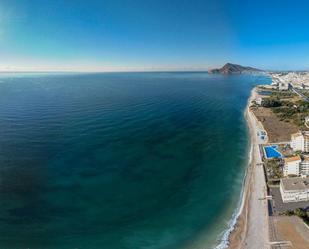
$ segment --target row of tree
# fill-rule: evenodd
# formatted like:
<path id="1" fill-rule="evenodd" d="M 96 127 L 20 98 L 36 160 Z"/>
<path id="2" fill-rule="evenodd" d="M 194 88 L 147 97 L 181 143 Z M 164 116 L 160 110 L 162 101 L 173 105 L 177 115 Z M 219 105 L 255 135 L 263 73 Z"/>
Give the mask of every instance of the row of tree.
<path id="1" fill-rule="evenodd" d="M 289 210 L 283 213 L 285 215 L 286 215 L 290 216 L 295 215 L 303 219 L 305 223 L 309 225 L 309 210 L 307 209 L 298 208 L 294 210 Z"/>

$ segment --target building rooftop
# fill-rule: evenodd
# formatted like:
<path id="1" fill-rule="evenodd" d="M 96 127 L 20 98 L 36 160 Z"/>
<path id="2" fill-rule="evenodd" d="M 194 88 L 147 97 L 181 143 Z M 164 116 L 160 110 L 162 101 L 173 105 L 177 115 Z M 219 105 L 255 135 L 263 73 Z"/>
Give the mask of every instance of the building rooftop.
<path id="1" fill-rule="evenodd" d="M 284 158 L 285 163 L 297 161 L 301 161 L 301 159 L 299 155 L 295 156 Z"/>
<path id="2" fill-rule="evenodd" d="M 303 155 L 303 161 L 308 162 L 309 162 L 309 155 Z"/>
<path id="3" fill-rule="evenodd" d="M 285 178 L 281 179 L 281 182 L 283 186 L 284 190 L 288 191 L 295 190 L 309 190 L 309 177 L 301 178 L 303 177 L 297 177 L 293 178 Z"/>
<path id="4" fill-rule="evenodd" d="M 299 88 L 303 88 L 303 86 L 308 86 L 309 84 L 309 73 L 307 72 L 290 72 L 288 73 L 275 73 L 271 74 L 273 83 L 274 82 L 277 83 L 283 82 L 281 83 L 291 83 L 295 86 Z"/>
<path id="5" fill-rule="evenodd" d="M 292 139 L 303 135 L 302 134 L 301 132 L 296 132 L 298 133 L 291 134 Z"/>

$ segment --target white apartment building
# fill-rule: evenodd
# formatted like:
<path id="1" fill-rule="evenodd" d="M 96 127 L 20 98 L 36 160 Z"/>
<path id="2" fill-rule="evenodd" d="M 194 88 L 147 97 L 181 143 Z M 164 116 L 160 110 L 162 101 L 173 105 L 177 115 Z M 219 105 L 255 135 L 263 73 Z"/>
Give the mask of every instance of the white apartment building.
<path id="1" fill-rule="evenodd" d="M 292 84 L 293 86 L 294 87 L 298 89 L 308 89 L 309 87 L 309 73 L 307 72 L 291 72 L 287 73 L 273 73 L 271 74 L 272 80 L 272 85 L 276 86 L 280 89 L 278 90 L 288 90 L 285 88 L 289 85 L 287 84 Z M 280 85 L 281 82 L 285 84 L 280 86 Z"/>
<path id="2" fill-rule="evenodd" d="M 296 177 L 294 178 L 284 178 L 280 180 L 280 192 L 284 203 L 290 202 L 309 201 L 309 177 L 304 177 L 306 178 L 300 177 Z"/>
<path id="3" fill-rule="evenodd" d="M 309 127 L 309 117 L 308 115 L 305 119 L 305 125 L 308 129 Z"/>
<path id="4" fill-rule="evenodd" d="M 289 88 L 289 83 L 283 82 L 279 82 L 278 87 L 279 90 L 288 90 Z"/>
<path id="5" fill-rule="evenodd" d="M 261 105 L 262 103 L 262 99 L 263 98 L 259 97 L 255 99 L 256 104 Z"/>
<path id="6" fill-rule="evenodd" d="M 309 152 L 309 133 L 308 131 L 304 131 L 302 132 L 298 132 L 291 135 L 291 148 L 295 151 Z"/>
<path id="7" fill-rule="evenodd" d="M 306 85 L 307 84 L 302 84 L 302 89 L 305 90 L 309 90 L 309 85 L 308 84 Z M 309 81 L 308 80 L 308 82 L 309 82 Z"/>
<path id="8" fill-rule="evenodd" d="M 292 175 L 299 176 L 300 174 L 300 167 L 301 159 L 299 155 L 291 157 L 285 158 L 284 159 L 284 163 L 283 174 L 284 176 L 288 176 Z"/>
<path id="9" fill-rule="evenodd" d="M 300 164 L 300 172 L 301 176 L 309 176 L 309 157 L 304 157 L 304 159 Z"/>

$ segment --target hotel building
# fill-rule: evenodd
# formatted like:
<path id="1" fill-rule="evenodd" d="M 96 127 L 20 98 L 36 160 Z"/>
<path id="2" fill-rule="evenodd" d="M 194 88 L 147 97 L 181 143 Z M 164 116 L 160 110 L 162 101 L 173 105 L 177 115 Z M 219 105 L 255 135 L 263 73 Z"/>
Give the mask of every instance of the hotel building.
<path id="1" fill-rule="evenodd" d="M 300 166 L 301 160 L 300 156 L 294 156 L 292 157 L 284 158 L 284 163 L 283 174 L 284 176 L 288 176 L 292 175 L 299 176 L 300 174 Z"/>
<path id="2" fill-rule="evenodd" d="M 308 129 L 309 127 L 309 117 L 308 115 L 305 119 L 305 125 Z"/>
<path id="3" fill-rule="evenodd" d="M 305 156 L 303 160 L 300 164 L 300 170 L 301 176 L 309 176 L 309 157 L 307 156 Z"/>
<path id="4" fill-rule="evenodd" d="M 280 192 L 284 203 L 290 202 L 309 201 L 309 177 L 304 178 L 302 177 L 297 177 L 293 178 L 284 178 L 280 180 Z"/>
<path id="5" fill-rule="evenodd" d="M 291 148 L 295 151 L 309 152 L 309 133 L 308 131 L 305 131 L 301 132 L 295 133 L 291 135 Z"/>

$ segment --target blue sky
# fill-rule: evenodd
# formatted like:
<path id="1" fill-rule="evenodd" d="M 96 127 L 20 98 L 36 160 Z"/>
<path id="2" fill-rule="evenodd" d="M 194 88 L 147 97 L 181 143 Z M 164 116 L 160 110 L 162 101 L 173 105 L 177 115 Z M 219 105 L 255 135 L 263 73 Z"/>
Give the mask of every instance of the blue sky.
<path id="1" fill-rule="evenodd" d="M 253 66 L 265 69 L 276 69 L 280 70 L 295 69 L 300 70 L 309 69 L 309 1 L 289 1 L 201 0 L 86 0 L 82 1 L 78 0 L 0 0 L 0 70 L 70 70 L 93 71 L 126 70 L 195 70 L 211 68 L 230 62 Z"/>

